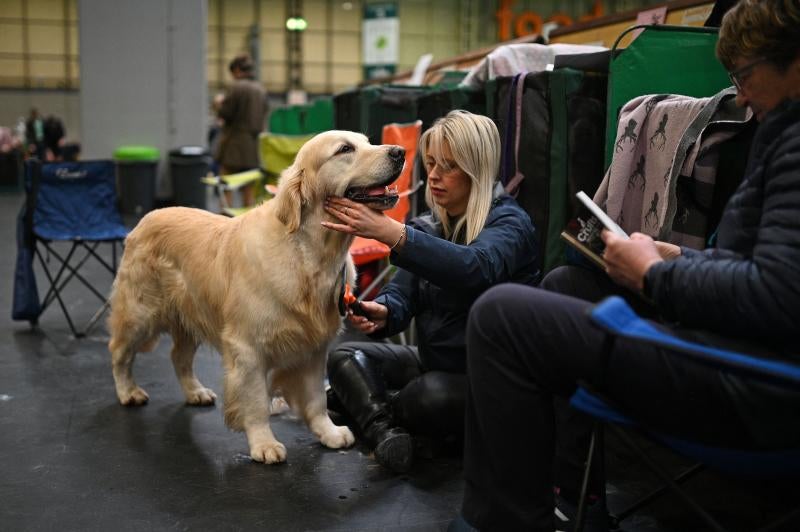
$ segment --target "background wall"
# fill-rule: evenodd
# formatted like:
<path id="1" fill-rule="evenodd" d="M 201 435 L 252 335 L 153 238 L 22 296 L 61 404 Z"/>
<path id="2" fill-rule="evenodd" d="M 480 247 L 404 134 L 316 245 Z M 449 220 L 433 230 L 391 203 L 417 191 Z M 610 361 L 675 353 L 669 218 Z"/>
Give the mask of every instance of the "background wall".
<path id="1" fill-rule="evenodd" d="M 81 57 L 83 53 L 112 55 L 119 35 L 129 42 L 138 36 L 142 41 L 138 52 L 114 58 L 113 71 L 127 80 L 137 80 L 142 73 L 164 77 L 163 44 L 167 33 L 164 24 L 167 8 L 183 10 L 183 5 L 205 5 L 205 18 L 175 19 L 175 30 L 186 32 L 177 45 L 184 42 L 201 55 L 209 93 L 221 92 L 230 80 L 226 65 L 236 53 L 251 52 L 258 60 L 260 78 L 278 104 L 283 100 L 288 83 L 286 14 L 289 0 L 197 0 L 193 2 L 138 0 L 100 2 L 96 0 L 0 0 L 0 125 L 12 126 L 19 116 L 27 116 L 30 106 L 37 106 L 43 114 L 57 114 L 64 120 L 69 138 L 81 140 L 86 127 L 81 118 L 80 101 L 93 101 L 78 94 L 82 84 Z M 435 62 L 498 42 L 498 26 L 495 14 L 504 0 L 396 0 L 400 22 L 400 55 L 397 71 L 411 69 L 422 54 L 432 52 Z M 302 35 L 304 88 L 313 96 L 333 94 L 361 82 L 362 70 L 361 28 L 364 5 L 386 0 L 302 0 L 302 12 L 309 25 Z M 576 20 L 593 9 L 596 0 L 513 0 L 509 7 L 516 17 L 531 10 L 545 19 L 555 13 L 564 13 Z M 662 0 L 601 0 L 605 15 L 660 4 Z M 79 29 L 95 33 L 96 50 L 86 50 L 78 37 Z M 166 88 L 153 85 L 144 89 L 158 101 L 164 101 Z M 200 129 L 205 130 L 208 120 L 207 103 L 198 114 L 194 100 L 186 104 L 204 121 Z M 581 41 L 599 41 L 605 37 L 586 32 Z M 95 7 L 112 17 L 108 21 L 92 14 Z M 93 19 L 79 22 L 79 12 Z M 173 114 L 174 120 L 182 120 L 182 114 Z M 186 94 L 190 99 L 197 93 L 193 90 Z M 188 85 L 198 79 L 196 71 Z M 157 47 L 162 57 L 152 53 Z"/>
<path id="2" fill-rule="evenodd" d="M 56 90 L 0 89 L 0 126 L 14 127 L 20 117 L 27 119 L 31 107 L 35 107 L 41 111 L 44 116 L 52 114 L 62 119 L 66 130 L 66 139 L 81 139 L 80 94 L 75 90 Z"/>
<path id="3" fill-rule="evenodd" d="M 79 9 L 81 88 L 80 92 L 83 158 L 110 158 L 117 146 L 129 144 L 144 144 L 156 146 L 162 153 L 162 164 L 169 149 L 185 144 L 204 145 L 206 132 L 207 94 L 205 71 L 205 32 L 197 30 L 206 26 L 206 2 L 201 0 L 81 0 Z M 162 168 L 159 181 L 159 196 L 169 195 L 170 189 Z"/>

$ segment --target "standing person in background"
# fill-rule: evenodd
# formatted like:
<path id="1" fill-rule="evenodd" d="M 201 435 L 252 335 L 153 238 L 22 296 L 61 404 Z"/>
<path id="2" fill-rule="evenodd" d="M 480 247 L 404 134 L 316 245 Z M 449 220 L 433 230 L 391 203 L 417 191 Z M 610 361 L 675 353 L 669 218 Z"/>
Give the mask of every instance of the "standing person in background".
<path id="1" fill-rule="evenodd" d="M 49 115 L 44 121 L 43 126 L 44 142 L 46 149 L 46 159 L 49 161 L 57 161 L 61 160 L 61 151 L 63 140 L 65 136 L 65 128 L 62 120 L 54 115 Z"/>
<path id="2" fill-rule="evenodd" d="M 44 161 L 45 157 L 45 148 L 44 123 L 39 113 L 37 108 L 31 108 L 29 117 L 25 125 L 25 137 L 28 156 L 32 156 Z"/>
<path id="3" fill-rule="evenodd" d="M 219 163 L 221 176 L 259 168 L 258 143 L 258 135 L 263 130 L 268 110 L 268 105 L 266 92 L 258 81 L 253 79 L 253 64 L 248 55 L 239 55 L 230 62 L 229 69 L 234 81 L 226 93 L 220 106 L 218 115 L 224 122 L 215 158 Z M 245 206 L 252 206 L 254 202 L 254 185 L 250 184 L 242 188 L 243 202 Z"/>
<path id="4" fill-rule="evenodd" d="M 224 93 L 218 93 L 214 95 L 210 108 L 211 112 L 211 121 L 208 132 L 207 140 L 209 151 L 212 155 L 212 165 L 211 170 L 214 175 L 219 175 L 220 171 L 219 163 L 217 156 L 219 150 L 220 138 L 224 121 L 219 115 L 225 97 Z"/>
<path id="5" fill-rule="evenodd" d="M 361 303 L 362 315 L 347 315 L 352 326 L 376 341 L 341 343 L 329 356 L 328 375 L 333 395 L 329 407 L 338 400 L 342 408 L 331 408 L 350 416 L 368 445 L 374 448 L 377 462 L 395 472 L 403 472 L 412 466 L 414 444 L 411 434 L 437 444 L 460 443 L 463 437 L 465 380 L 465 331 L 468 312 L 475 299 L 493 284 L 507 282 L 533 285 L 537 280 L 535 232 L 529 217 L 497 181 L 500 162 L 500 136 L 494 123 L 487 117 L 454 110 L 428 128 L 420 140 L 420 152 L 428 173 L 426 200 L 432 212 L 416 218 L 405 225 L 365 205 L 342 198 L 330 198 L 326 208 L 336 221 L 322 223 L 330 229 L 379 240 L 392 248 L 390 260 L 400 270 L 374 300 Z M 414 318 L 419 346 L 398 345 L 377 341 L 404 331 Z"/>

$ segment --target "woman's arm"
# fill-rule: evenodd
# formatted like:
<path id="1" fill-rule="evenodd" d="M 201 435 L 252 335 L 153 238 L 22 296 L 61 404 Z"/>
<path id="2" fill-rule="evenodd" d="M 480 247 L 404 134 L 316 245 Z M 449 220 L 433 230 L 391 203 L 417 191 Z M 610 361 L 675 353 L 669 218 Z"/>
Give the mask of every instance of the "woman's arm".
<path id="1" fill-rule="evenodd" d="M 426 233 L 409 224 L 402 249 L 392 253 L 392 263 L 413 273 L 444 289 L 451 289 L 474 294 L 478 294 L 494 284 L 511 281 L 517 273 L 524 270 L 527 265 L 532 272 L 537 253 L 534 230 L 529 218 L 521 209 L 508 206 L 498 206 L 477 238 L 468 245 L 459 245 Z"/>
<path id="2" fill-rule="evenodd" d="M 392 279 L 381 291 L 373 301 L 386 307 L 389 313 L 384 317 L 385 323 L 384 328 L 377 328 L 369 334 L 375 338 L 383 338 L 395 335 L 407 328 L 417 311 L 417 279 L 409 272 L 399 269 Z"/>
<path id="3" fill-rule="evenodd" d="M 753 237 L 755 243 L 751 256 L 741 256 L 726 250 L 711 251 L 700 256 L 655 264 L 647 273 L 648 294 L 667 318 L 680 321 L 688 326 L 708 328 L 722 332 L 728 331 L 765 338 L 797 331 L 796 319 L 800 312 L 800 218 L 797 206 L 800 202 L 800 179 L 797 174 L 800 163 L 800 139 L 784 131 L 779 146 L 772 155 L 759 179 L 764 179 L 762 194 L 763 201 L 756 227 L 741 222 L 742 230 L 756 231 Z"/>

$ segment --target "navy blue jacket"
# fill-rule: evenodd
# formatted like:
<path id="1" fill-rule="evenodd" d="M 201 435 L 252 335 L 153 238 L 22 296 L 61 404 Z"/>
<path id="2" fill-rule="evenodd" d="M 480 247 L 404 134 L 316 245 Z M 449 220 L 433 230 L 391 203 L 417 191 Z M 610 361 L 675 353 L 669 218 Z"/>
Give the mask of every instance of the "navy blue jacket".
<path id="1" fill-rule="evenodd" d="M 726 206 L 718 229 L 716 247 L 701 252 L 684 249 L 682 258 L 655 264 L 646 274 L 645 291 L 665 318 L 691 328 L 704 329 L 731 337 L 754 340 L 796 353 L 800 352 L 800 211 L 800 101 L 785 102 L 765 117 L 754 138 L 744 179 Z"/>
<path id="2" fill-rule="evenodd" d="M 534 228 L 529 217 L 509 195 L 501 195 L 494 199 L 485 226 L 476 239 L 468 245 L 460 245 L 441 238 L 441 225 L 430 215 L 418 217 L 408 222 L 406 242 L 399 252 L 392 252 L 391 261 L 400 269 L 375 300 L 388 308 L 389 314 L 386 327 L 372 336 L 384 337 L 396 334 L 406 329 L 412 318 L 416 317 L 419 354 L 425 369 L 458 372 L 465 372 L 465 335 L 468 312 L 473 302 L 488 288 L 498 283 L 509 282 L 533 284 L 538 281 L 539 273 L 536 266 L 536 245 Z"/>

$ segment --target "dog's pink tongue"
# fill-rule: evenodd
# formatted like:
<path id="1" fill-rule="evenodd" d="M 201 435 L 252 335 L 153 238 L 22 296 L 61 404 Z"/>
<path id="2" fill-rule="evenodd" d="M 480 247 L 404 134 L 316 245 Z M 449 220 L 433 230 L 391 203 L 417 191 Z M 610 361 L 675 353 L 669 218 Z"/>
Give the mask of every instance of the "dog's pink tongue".
<path id="1" fill-rule="evenodd" d="M 385 187 L 375 187 L 369 188 L 365 191 L 368 196 L 382 196 L 386 195 L 388 196 L 397 195 L 397 186 L 387 186 Z"/>

